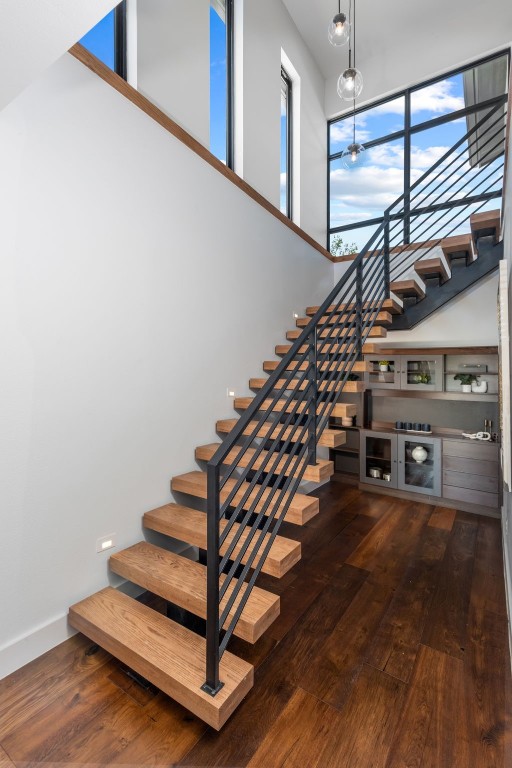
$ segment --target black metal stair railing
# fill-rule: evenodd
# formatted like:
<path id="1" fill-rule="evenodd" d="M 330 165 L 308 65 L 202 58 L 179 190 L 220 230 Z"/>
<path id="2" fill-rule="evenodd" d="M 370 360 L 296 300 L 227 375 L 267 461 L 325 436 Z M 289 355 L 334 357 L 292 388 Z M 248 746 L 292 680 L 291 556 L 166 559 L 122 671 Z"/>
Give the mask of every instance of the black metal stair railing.
<path id="1" fill-rule="evenodd" d="M 471 129 L 410 187 L 407 195 L 403 195 L 385 211 L 385 226 L 391 252 L 390 261 L 390 277 L 392 281 L 398 280 L 411 270 L 415 262 L 431 256 L 443 239 L 469 227 L 469 215 L 481 211 L 488 203 L 500 198 L 502 194 L 504 168 L 506 115 L 503 102 L 490 109 Z M 469 155 L 478 151 L 478 166 L 471 168 L 468 162 Z M 403 235 L 405 219 L 410 237 L 408 242 L 404 242 Z"/>
<path id="2" fill-rule="evenodd" d="M 383 305 L 390 294 L 390 282 L 401 276 L 459 226 L 462 217 L 500 196 L 503 176 L 504 124 L 503 104 L 490 109 L 482 119 L 386 210 L 383 222 L 306 326 L 207 465 L 207 596 L 206 681 L 202 689 L 213 695 L 223 686 L 219 676 L 219 663 L 306 470 L 316 463 L 316 446 L 344 386 Z M 478 170 L 468 169 L 466 155 L 478 144 Z M 404 242 L 404 231 L 416 242 Z"/>
<path id="3" fill-rule="evenodd" d="M 205 690 L 214 694 L 219 688 L 219 662 L 307 468 L 316 463 L 316 447 L 319 437 L 326 426 L 342 386 L 346 382 L 356 360 L 361 358 L 362 347 L 388 294 L 388 267 L 386 263 L 384 228 L 382 224 L 301 333 L 251 404 L 207 465 L 207 512 L 208 520 L 207 579 L 207 649 Z"/>

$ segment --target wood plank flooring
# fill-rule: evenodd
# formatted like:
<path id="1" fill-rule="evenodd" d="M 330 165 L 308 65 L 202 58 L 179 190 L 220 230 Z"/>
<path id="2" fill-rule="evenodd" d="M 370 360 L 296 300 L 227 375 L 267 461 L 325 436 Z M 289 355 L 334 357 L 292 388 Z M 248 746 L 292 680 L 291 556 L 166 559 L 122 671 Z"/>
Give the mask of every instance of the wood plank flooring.
<path id="1" fill-rule="evenodd" d="M 0 683 L 0 768 L 19 768 L 44 762 L 50 766 L 161 766 L 249 768 L 496 768 L 512 768 L 512 696 L 499 520 L 362 492 L 336 478 L 317 492 L 321 513 L 301 528 L 285 523 L 282 534 L 301 542 L 303 557 L 280 581 L 263 574 L 259 585 L 281 595 L 281 615 L 255 645 L 234 637 L 229 650 L 256 666 L 255 687 L 219 734 L 153 687 L 144 688 L 128 676 L 120 663 L 79 634 Z M 160 599 L 147 595 L 146 600 L 155 608 L 164 607 Z"/>

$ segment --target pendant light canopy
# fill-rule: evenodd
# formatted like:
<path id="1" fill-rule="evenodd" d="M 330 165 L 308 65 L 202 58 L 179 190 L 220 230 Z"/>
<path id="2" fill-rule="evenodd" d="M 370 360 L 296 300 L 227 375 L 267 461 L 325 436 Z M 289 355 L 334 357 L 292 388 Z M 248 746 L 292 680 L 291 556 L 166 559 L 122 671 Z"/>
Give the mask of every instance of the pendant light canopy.
<path id="1" fill-rule="evenodd" d="M 334 46 L 339 47 L 344 45 L 349 41 L 350 33 L 350 24 L 345 14 L 341 12 L 340 7 L 340 0 L 339 0 L 338 7 L 338 13 L 333 18 L 328 27 L 328 38 L 330 43 Z"/>

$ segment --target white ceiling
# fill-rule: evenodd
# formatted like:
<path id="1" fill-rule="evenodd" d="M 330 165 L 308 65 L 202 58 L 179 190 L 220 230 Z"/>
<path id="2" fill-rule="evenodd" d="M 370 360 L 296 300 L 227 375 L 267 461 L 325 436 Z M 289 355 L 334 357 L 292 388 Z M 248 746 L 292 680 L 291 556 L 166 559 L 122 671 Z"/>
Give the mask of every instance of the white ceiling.
<path id="1" fill-rule="evenodd" d="M 506 40 L 512 40 L 512 3 L 508 0 L 489 0 L 484 4 L 479 0 L 431 0 L 427 3 L 413 0 L 356 0 L 357 54 L 358 64 L 363 70 L 365 59 L 374 58 L 375 51 L 386 52 L 389 48 L 410 50 L 410 41 L 422 47 L 428 46 L 433 62 L 438 48 L 448 46 L 453 38 L 468 37 L 470 45 L 473 38 L 482 38 L 489 27 L 503 30 Z M 326 79 L 340 73 L 348 56 L 348 45 L 335 49 L 327 40 L 327 25 L 338 10 L 338 0 L 283 0 L 298 29 Z M 349 0 L 341 0 L 341 10 L 348 15 Z"/>
<path id="2" fill-rule="evenodd" d="M 419 0 L 357 0 L 357 65 L 364 75 L 364 88 L 360 104 L 416 83 L 474 60 L 489 52 L 509 46 L 512 40 L 512 0 L 489 0 L 484 4 L 479 0 L 431 0 L 427 3 Z M 326 80 L 325 107 L 327 116 L 338 114 L 346 107 L 336 94 L 336 80 L 348 63 L 348 44 L 338 49 L 328 43 L 326 26 L 338 10 L 338 0 L 283 0 L 301 35 Z M 341 10 L 348 15 L 348 0 L 341 0 Z"/>

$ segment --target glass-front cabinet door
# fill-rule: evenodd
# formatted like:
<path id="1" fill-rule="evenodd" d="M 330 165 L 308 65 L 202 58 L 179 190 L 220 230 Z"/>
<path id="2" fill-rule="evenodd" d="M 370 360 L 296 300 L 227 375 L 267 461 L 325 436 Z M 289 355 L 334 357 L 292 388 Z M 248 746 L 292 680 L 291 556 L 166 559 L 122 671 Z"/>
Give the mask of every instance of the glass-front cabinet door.
<path id="1" fill-rule="evenodd" d="M 383 355 L 378 356 L 372 355 L 365 355 L 365 361 L 368 365 L 368 369 L 364 375 L 365 383 L 371 388 L 379 388 L 383 389 L 400 388 L 400 375 L 401 355 L 396 355 L 388 359 L 383 359 Z"/>
<path id="2" fill-rule="evenodd" d="M 441 442 L 440 438 L 416 437 L 400 434 L 398 438 L 398 489 L 435 496 L 441 496 Z"/>
<path id="3" fill-rule="evenodd" d="M 443 377 L 443 356 L 435 356 L 423 355 L 411 356 L 401 355 L 401 389 L 407 390 L 430 391 L 442 391 L 444 386 Z"/>
<path id="4" fill-rule="evenodd" d="M 397 442 L 395 434 L 368 430 L 360 430 L 360 482 L 386 487 L 397 488 L 397 458 L 396 454 Z"/>

